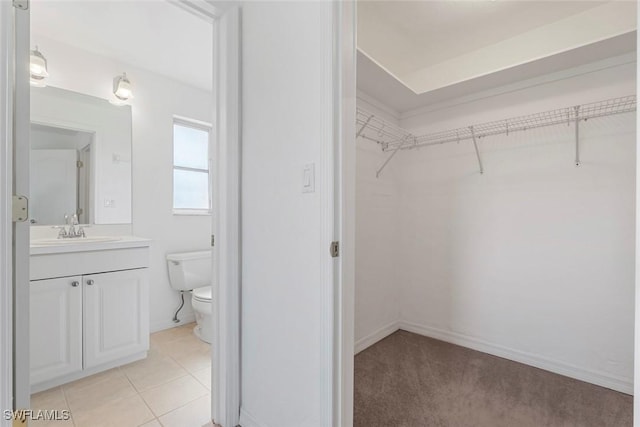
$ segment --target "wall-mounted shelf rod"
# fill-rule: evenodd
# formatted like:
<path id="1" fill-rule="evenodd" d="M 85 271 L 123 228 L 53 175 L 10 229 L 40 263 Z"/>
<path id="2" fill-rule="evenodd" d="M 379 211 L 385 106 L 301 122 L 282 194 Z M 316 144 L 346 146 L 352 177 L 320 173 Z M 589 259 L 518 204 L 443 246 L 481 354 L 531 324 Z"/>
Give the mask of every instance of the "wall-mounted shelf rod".
<path id="1" fill-rule="evenodd" d="M 382 148 L 386 149 L 389 143 L 398 143 L 395 145 L 401 145 L 408 138 L 414 138 L 412 134 L 396 125 L 362 109 L 358 108 L 357 113 L 356 122 L 360 129 L 357 136 L 381 144 Z"/>
<path id="2" fill-rule="evenodd" d="M 478 147 L 478 146 L 473 126 L 470 126 L 469 129 L 470 130 L 472 139 L 476 154 L 479 165 L 479 169 L 481 175 L 484 171 L 482 161 Z"/>
<path id="3" fill-rule="evenodd" d="M 636 95 L 622 97 L 610 99 L 598 102 L 562 108 L 533 114 L 473 125 L 476 138 L 498 135 L 533 129 L 543 127 L 580 121 L 617 114 L 636 111 Z M 469 126 L 450 130 L 426 134 L 417 136 L 415 144 L 407 144 L 402 149 L 410 149 L 418 147 L 440 144 L 456 141 L 469 140 L 473 139 Z M 392 149 L 399 144 L 395 141 L 382 149 L 388 150 Z"/>
<path id="4" fill-rule="evenodd" d="M 357 124 L 361 126 L 357 136 L 379 143 L 383 151 L 388 151 L 392 153 L 387 159 L 379 170 L 377 176 L 398 151 L 467 140 L 473 141 L 482 174 L 483 168 L 477 140 L 488 136 L 503 135 L 508 135 L 515 132 L 562 124 L 575 124 L 575 164 L 580 165 L 579 123 L 589 119 L 636 111 L 637 105 L 636 94 L 597 102 L 573 106 L 522 116 L 505 119 L 448 130 L 420 135 L 415 135 L 408 131 L 360 108 L 357 109 Z"/>

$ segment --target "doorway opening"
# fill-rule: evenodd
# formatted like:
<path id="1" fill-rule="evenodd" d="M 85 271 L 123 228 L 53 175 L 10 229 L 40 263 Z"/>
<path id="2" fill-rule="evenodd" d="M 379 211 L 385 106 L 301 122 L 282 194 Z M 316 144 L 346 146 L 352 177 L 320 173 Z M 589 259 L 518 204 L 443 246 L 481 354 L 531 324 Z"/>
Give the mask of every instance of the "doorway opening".
<path id="1" fill-rule="evenodd" d="M 358 63 L 356 192 L 355 327 L 355 426 L 386 425 L 465 425 L 472 419 L 479 425 L 632 425 L 633 401 L 636 193 L 636 4 L 569 4 L 534 2 L 523 4 L 432 2 L 359 2 L 358 7 Z M 596 37 L 585 33 L 579 44 L 545 52 L 539 41 L 555 31 L 581 27 L 587 18 L 606 14 L 627 28 Z M 510 22 L 531 12 L 529 24 L 507 28 L 495 22 Z M 484 39 L 497 24 L 504 32 L 493 40 Z"/>
<path id="2" fill-rule="evenodd" d="M 46 68 L 31 90 L 32 152 L 32 215 L 29 284 L 31 367 L 27 378 L 16 377 L 17 386 L 32 392 L 31 409 L 57 409 L 73 425 L 94 425 L 97 418 L 105 425 L 204 425 L 212 421 L 212 353 L 210 344 L 194 334 L 197 312 L 189 298 L 176 326 L 172 321 L 179 294 L 171 287 L 167 255 L 205 249 L 211 254 L 215 204 L 202 212 L 178 212 L 173 209 L 175 144 L 173 122 L 176 116 L 212 126 L 218 106 L 213 95 L 214 23 L 218 11 L 181 2 L 95 3 L 74 2 L 50 4 L 34 1 L 30 3 L 32 60 Z M 219 192 L 216 186 L 216 131 L 205 143 L 205 162 L 209 172 L 205 190 L 206 199 Z M 51 209 L 62 199 L 66 200 L 60 211 Z M 212 286 L 215 280 L 210 267 L 207 285 Z M 61 174 L 65 176 L 59 186 L 50 186 Z M 58 163 L 58 173 L 47 174 Z M 211 310 L 211 291 L 207 305 Z"/>

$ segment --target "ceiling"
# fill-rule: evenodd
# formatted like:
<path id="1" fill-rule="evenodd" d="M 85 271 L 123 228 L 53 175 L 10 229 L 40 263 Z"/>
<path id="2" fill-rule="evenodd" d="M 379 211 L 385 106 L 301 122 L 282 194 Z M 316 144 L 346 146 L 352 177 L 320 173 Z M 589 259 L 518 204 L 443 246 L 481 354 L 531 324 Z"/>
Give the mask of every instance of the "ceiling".
<path id="1" fill-rule="evenodd" d="M 360 48 L 399 78 L 458 56 L 501 41 L 602 4 L 595 1 L 547 1 L 542 8 L 540 2 L 492 1 L 365 1 L 358 4 L 358 43 Z"/>
<path id="2" fill-rule="evenodd" d="M 431 105 L 500 87 L 507 89 L 509 85 L 572 69 L 579 73 L 578 67 L 588 64 L 594 65 L 584 71 L 589 72 L 600 67 L 604 68 L 618 63 L 635 62 L 636 34 L 632 32 L 560 54 L 554 55 L 510 68 L 420 94 L 416 93 L 404 85 L 360 51 L 357 57 L 357 86 L 360 91 L 392 110 L 392 114 L 399 114 Z M 615 58 L 615 61 L 607 62 L 607 58 Z M 557 78 L 564 78 L 561 74 Z M 601 64 L 592 64 L 602 61 Z"/>
<path id="3" fill-rule="evenodd" d="M 461 1 L 451 0 L 429 1 L 374 1 L 360 0 L 358 4 L 358 87 L 400 112 L 452 97 L 552 72 L 635 50 L 636 3 L 629 1 Z"/>
<path id="4" fill-rule="evenodd" d="M 211 23 L 167 1 L 75 1 L 31 0 L 31 26 L 32 40 L 37 43 L 37 36 L 41 35 L 59 42 L 94 53 L 206 90 L 212 90 L 213 48 L 213 31 Z"/>

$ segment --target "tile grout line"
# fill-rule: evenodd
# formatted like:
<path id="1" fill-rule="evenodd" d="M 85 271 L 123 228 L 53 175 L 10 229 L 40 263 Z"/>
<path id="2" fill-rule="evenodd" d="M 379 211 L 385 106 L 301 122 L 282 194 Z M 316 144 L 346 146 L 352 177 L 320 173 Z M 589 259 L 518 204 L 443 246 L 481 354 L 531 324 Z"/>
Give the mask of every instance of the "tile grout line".
<path id="1" fill-rule="evenodd" d="M 212 392 L 211 388 L 201 381 L 196 375 L 196 373 L 200 374 L 204 371 L 211 368 L 211 363 L 201 366 L 196 358 L 190 369 L 186 366 L 190 363 L 181 363 L 176 356 L 165 352 L 162 348 L 174 344 L 188 336 L 194 338 L 191 324 L 178 327 L 181 331 L 174 332 L 176 335 L 171 339 L 160 344 L 156 342 L 154 348 L 149 347 L 149 352 L 153 351 L 166 360 L 171 362 L 182 371 L 178 377 L 161 382 L 144 390 L 138 389 L 127 372 L 126 368 L 129 364 L 118 366 L 112 369 L 117 372 L 118 376 L 123 377 L 134 392 L 142 401 L 152 416 L 153 417 L 137 427 L 154 422 L 162 426 L 166 425 L 160 419 L 160 417 L 166 416 L 187 406 L 208 395 L 210 396 Z M 142 394 L 153 389 L 164 386 L 169 383 L 187 377 L 201 387 L 204 393 L 165 413 L 156 415 Z M 57 386 L 62 393 L 64 402 L 70 413 L 70 419 L 72 427 L 79 427 L 71 410 L 67 387 L 76 381 Z M 209 343 L 206 355 L 210 358 L 211 345 Z M 83 380 L 92 376 L 88 376 L 78 380 Z M 84 410 L 84 404 L 78 408 Z M 196 366 L 200 369 L 191 369 Z M 181 359 L 186 361 L 186 356 Z M 93 375 L 98 375 L 102 373 L 97 373 Z"/>
<path id="2" fill-rule="evenodd" d="M 210 392 L 208 392 L 203 395 L 196 398 L 186 403 L 167 412 L 157 417 L 159 422 L 160 422 L 159 418 L 165 416 L 182 408 L 200 399 L 208 394 L 210 394 Z"/>
<path id="3" fill-rule="evenodd" d="M 63 395 L 64 400 L 67 408 L 68 408 L 71 419 L 71 420 L 73 427 L 77 427 L 73 416 L 73 411 L 72 413 L 71 409 L 67 396 L 66 392 L 63 385 L 59 386 L 59 387 Z"/>
<path id="4" fill-rule="evenodd" d="M 118 370 L 120 370 L 127 381 L 131 386 L 136 393 L 136 394 L 142 401 L 154 418 L 151 420 L 146 421 L 145 423 L 139 425 L 141 426 L 154 420 L 158 421 L 160 424 L 160 422 L 158 418 L 148 404 L 144 398 L 132 382 L 124 370 L 119 367 L 118 366 Z"/>

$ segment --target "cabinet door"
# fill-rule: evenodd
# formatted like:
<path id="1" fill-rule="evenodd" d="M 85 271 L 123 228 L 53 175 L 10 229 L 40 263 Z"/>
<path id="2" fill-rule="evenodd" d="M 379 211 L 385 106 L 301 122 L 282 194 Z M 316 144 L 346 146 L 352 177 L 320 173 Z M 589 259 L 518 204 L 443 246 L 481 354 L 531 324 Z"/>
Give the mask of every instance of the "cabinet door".
<path id="1" fill-rule="evenodd" d="M 30 378 L 31 384 L 35 384 L 68 374 L 82 370 L 82 278 L 78 276 L 34 281 L 30 281 Z"/>
<path id="2" fill-rule="evenodd" d="M 148 350 L 149 343 L 148 320 L 148 274 L 146 268 L 83 276 L 84 292 L 84 367 L 89 368 L 124 357 Z"/>

